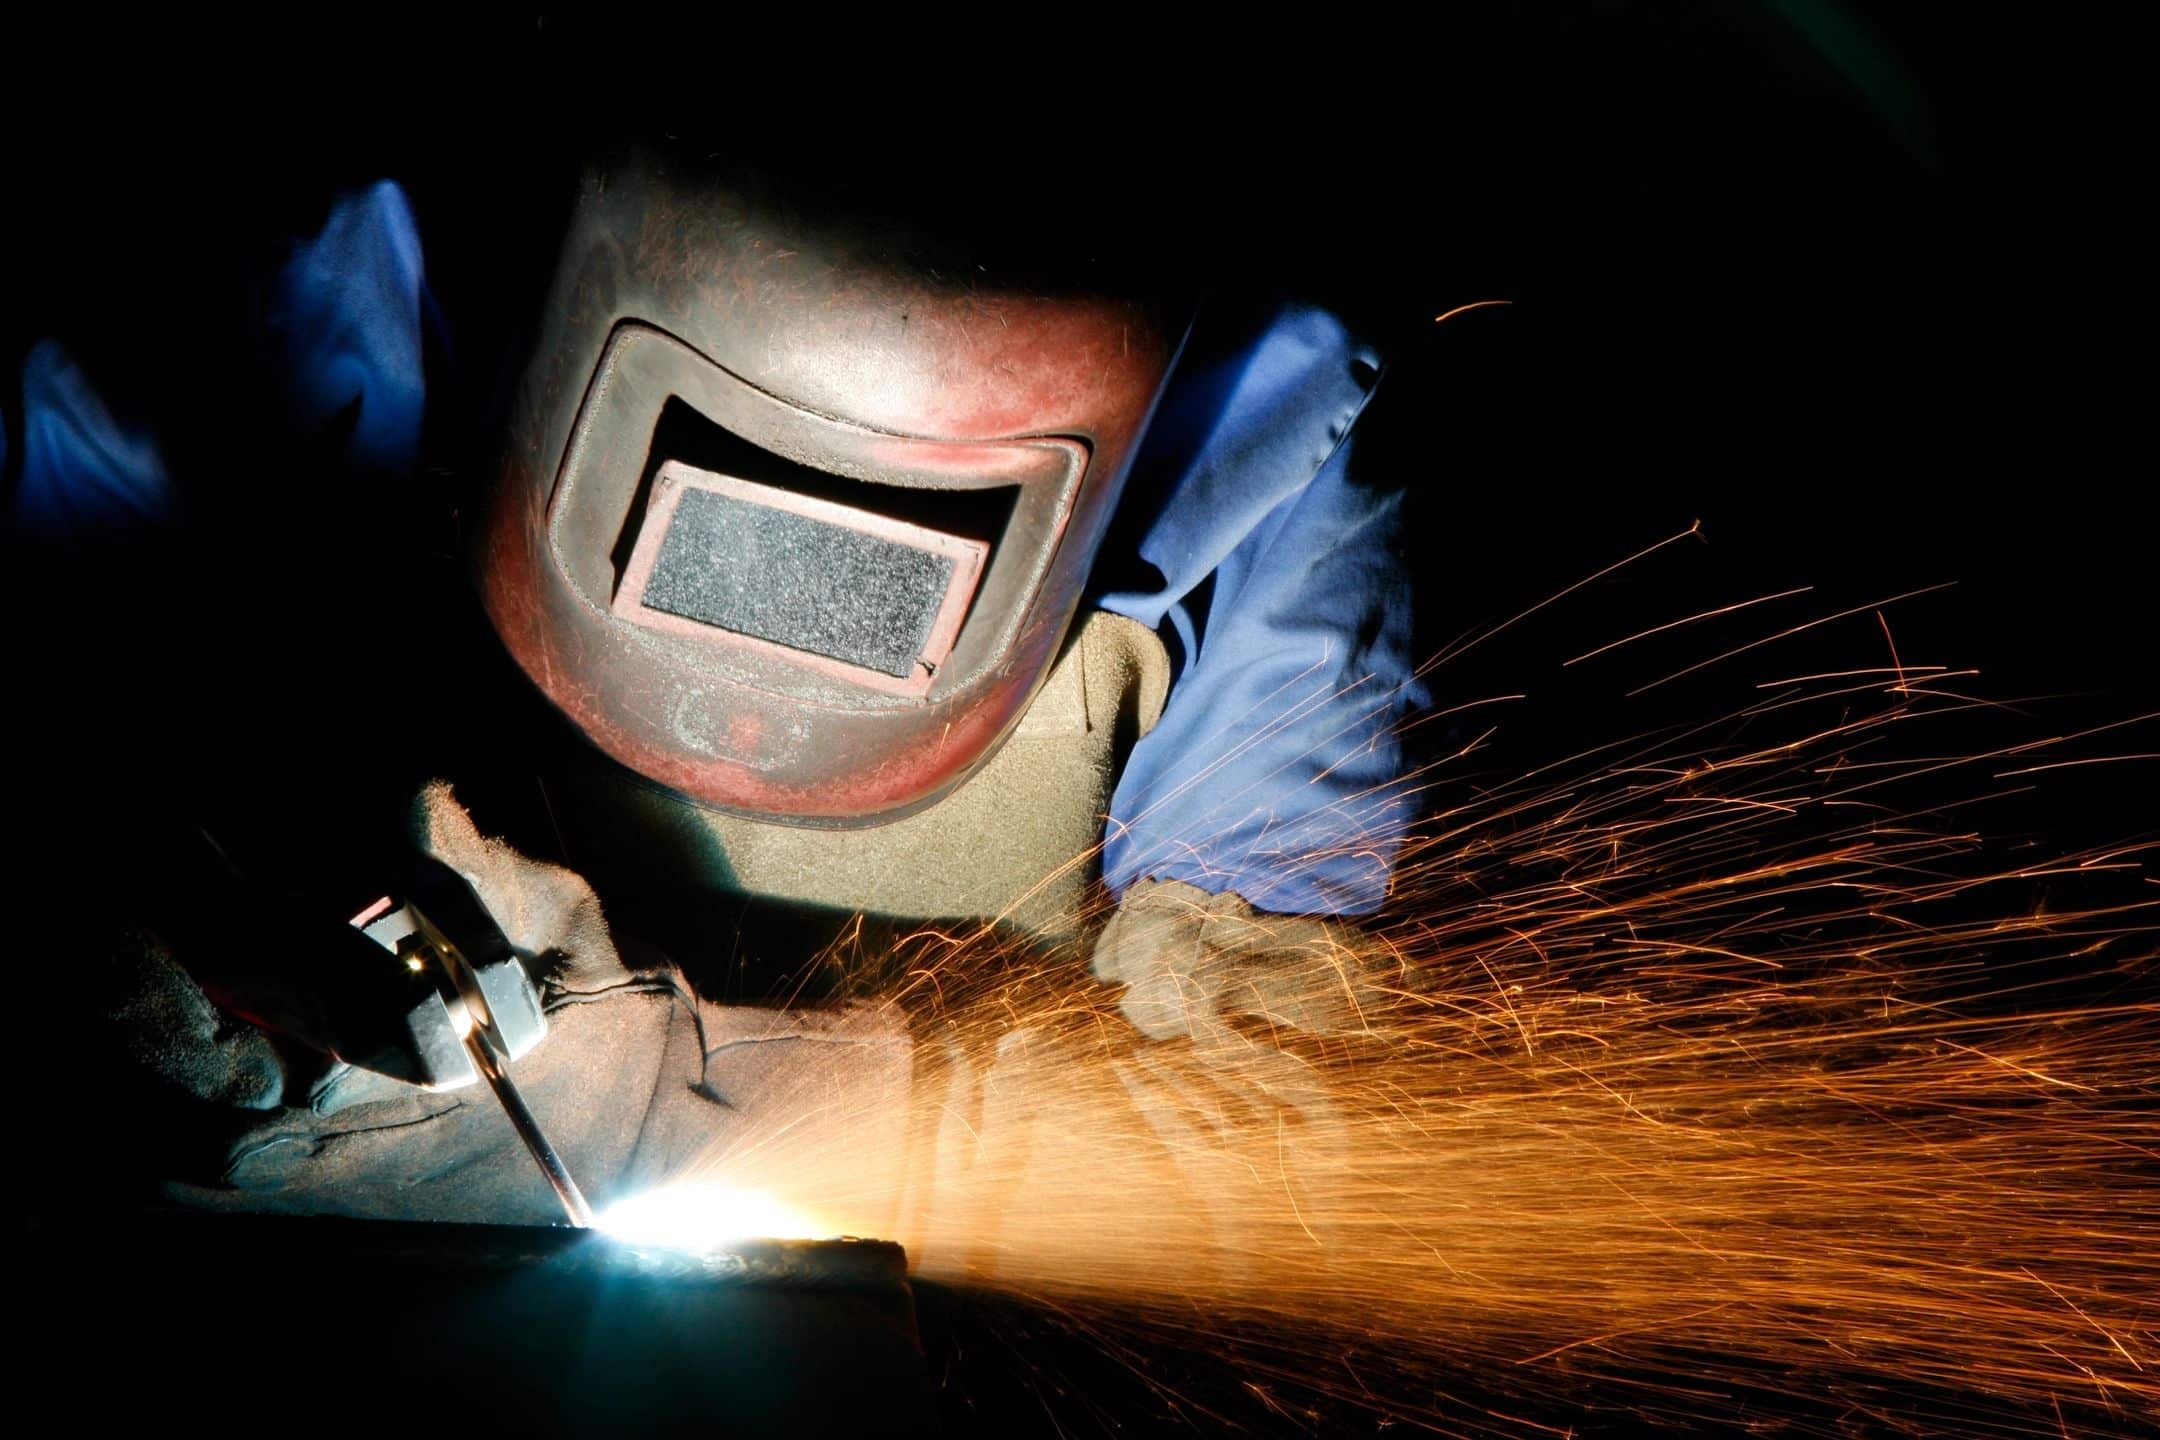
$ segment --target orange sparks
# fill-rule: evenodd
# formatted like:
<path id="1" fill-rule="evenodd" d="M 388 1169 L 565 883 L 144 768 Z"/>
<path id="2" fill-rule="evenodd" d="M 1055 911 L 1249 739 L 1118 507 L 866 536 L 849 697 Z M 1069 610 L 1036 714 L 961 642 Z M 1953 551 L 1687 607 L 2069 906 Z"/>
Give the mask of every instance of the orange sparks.
<path id="1" fill-rule="evenodd" d="M 1458 305 L 1443 312 L 1435 317 L 1435 324 L 1441 324 L 1456 316 L 1479 309 L 1510 306 L 1513 302 L 1505 299 L 1488 299 Z"/>
<path id="2" fill-rule="evenodd" d="M 1987 1433 L 2113 1427 L 2160 1409 L 2160 932 L 2143 843 L 2002 860 L 1933 793 L 1898 802 L 1901 783 L 2078 739 L 2067 735 L 1972 755 L 1886 753 L 1911 725 L 1976 703 L 1923 690 L 1893 644 L 1890 667 L 1797 678 L 1780 700 L 1672 737 L 1601 745 L 1527 775 L 1449 792 L 1446 756 L 1404 782 L 1432 796 L 1424 824 L 1396 854 L 1394 895 L 1382 915 L 1264 970 L 1195 955 L 1173 977 L 1191 1010 L 1189 1035 L 1150 1041 L 1120 1014 L 1120 989 L 1092 977 L 1086 938 L 1051 946 L 993 925 L 913 935 L 892 956 L 832 955 L 912 1044 L 903 1092 L 821 1093 L 818 1125 L 783 1123 L 706 1156 L 696 1171 L 906 1244 L 923 1274 L 1171 1330 L 1232 1325 L 1505 1370 L 1513 1387 L 1662 1386 L 1659 1413 L 1717 1415 L 1721 1363 L 1835 1376 L 1856 1407 L 1893 1421 L 1915 1386 L 1999 1407 Z M 1434 1424 L 1432 1391 L 1349 1372 L 1335 1398 Z M 1257 1395 L 1330 1385 L 1290 1357 L 1253 1361 Z M 2039 874 L 2087 888 L 2036 906 L 2017 888 Z M 1689 668 L 1712 664 L 1874 604 L 1786 628 Z M 1486 1433 L 1523 1433 L 1539 1423 L 1487 1411 Z M 1675 627 L 1801 592 L 1784 591 L 1673 622 Z M 2071 757 L 2002 775 L 2153 755 Z M 1747 722 L 1750 748 L 1715 744 Z"/>

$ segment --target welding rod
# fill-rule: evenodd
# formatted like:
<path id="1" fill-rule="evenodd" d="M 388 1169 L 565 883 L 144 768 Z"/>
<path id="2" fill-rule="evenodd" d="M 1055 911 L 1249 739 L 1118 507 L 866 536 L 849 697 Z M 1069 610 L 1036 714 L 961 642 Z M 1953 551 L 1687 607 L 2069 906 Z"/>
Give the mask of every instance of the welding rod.
<path id="1" fill-rule="evenodd" d="M 460 949 L 416 907 L 411 910 L 420 932 L 449 979 L 455 999 L 451 1015 L 476 1070 L 488 1082 L 519 1137 L 540 1168 L 557 1197 L 571 1226 L 590 1228 L 594 1214 L 560 1156 L 547 1137 L 508 1074 L 508 1052 L 498 1038 L 496 1024 L 480 979 Z"/>
<path id="2" fill-rule="evenodd" d="M 466 1029 L 465 1044 L 476 1068 L 491 1086 L 515 1130 L 540 1167 L 573 1227 L 590 1228 L 593 1218 L 590 1208 L 561 1158 L 546 1137 L 508 1074 L 507 1067 L 487 1026 L 475 1024 Z"/>

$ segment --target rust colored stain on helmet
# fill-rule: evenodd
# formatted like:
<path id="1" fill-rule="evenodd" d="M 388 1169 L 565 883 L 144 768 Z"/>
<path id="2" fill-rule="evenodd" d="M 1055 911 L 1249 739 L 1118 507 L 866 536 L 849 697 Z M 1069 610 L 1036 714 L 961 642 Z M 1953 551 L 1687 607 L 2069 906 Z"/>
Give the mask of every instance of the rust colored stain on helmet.
<path id="1" fill-rule="evenodd" d="M 1067 241 L 1065 262 L 1010 263 L 1010 244 L 982 242 L 948 214 L 894 221 L 783 193 L 759 179 L 711 174 L 647 150 L 587 169 L 532 359 L 520 389 L 480 556 L 482 596 L 499 634 L 526 673 L 597 746 L 643 775 L 705 803 L 761 817 L 824 825 L 875 823 L 932 803 L 983 762 L 1021 714 L 1063 640 L 1130 461 L 1182 339 L 1190 307 L 1094 266 Z M 1074 224 L 1099 223 L 1099 212 L 1076 207 Z"/>

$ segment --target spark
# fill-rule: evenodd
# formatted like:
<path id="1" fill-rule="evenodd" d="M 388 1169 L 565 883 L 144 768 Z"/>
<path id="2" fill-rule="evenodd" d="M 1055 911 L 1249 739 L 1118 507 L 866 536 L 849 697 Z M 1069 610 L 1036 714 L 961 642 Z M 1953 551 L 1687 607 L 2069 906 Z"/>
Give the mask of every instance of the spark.
<path id="1" fill-rule="evenodd" d="M 1772 601 L 1811 592 L 1814 586 L 1801 586 L 1718 607 L 1643 630 L 1584 653 L 1564 662 L 1564 666 L 1571 666 L 1647 637 Z"/>
<path id="2" fill-rule="evenodd" d="M 1996 773 L 1995 778 L 2004 778 L 2084 765 L 2160 759 L 2160 752 L 2081 758 L 2010 770 Z"/>
<path id="3" fill-rule="evenodd" d="M 1437 315 L 1434 321 L 1435 325 L 1443 323 L 1454 317 L 1468 312 L 1486 308 L 1511 306 L 1513 302 L 1505 299 L 1488 299 L 1458 305 Z"/>
<path id="4" fill-rule="evenodd" d="M 1457 659 L 1488 640 L 1584 588 L 1679 542 L 1700 535 L 1701 523 L 1698 518 L 1685 530 L 1665 538 L 1570 585 L 1498 625 L 1479 633 L 1467 641 L 1442 652 L 1420 670 L 1420 675 L 1444 663 Z"/>
<path id="5" fill-rule="evenodd" d="M 1981 703 L 1929 691 L 1892 645 L 1891 667 L 1802 677 L 1685 730 L 1600 743 L 1518 775 L 1462 775 L 1488 737 L 1440 756 L 1402 782 L 1428 796 L 1424 820 L 1397 852 L 1388 908 L 1356 929 L 1269 919 L 1267 966 L 1194 958 L 1165 977 L 1191 1008 L 1190 1034 L 1151 1041 L 1090 969 L 1092 936 L 1114 909 L 1101 893 L 1072 940 L 1048 941 L 993 924 L 917 931 L 884 957 L 833 954 L 828 962 L 913 1041 L 905 1115 L 891 1114 L 890 1087 L 835 1087 L 815 1126 L 782 1115 L 717 1144 L 682 1180 L 749 1188 L 846 1232 L 899 1238 L 922 1275 L 1059 1308 L 1118 1348 L 1151 1333 L 1235 1348 L 1268 1406 L 1312 1394 L 1458 1433 L 1525 1434 L 1554 1397 L 1631 1394 L 1647 1422 L 1753 1422 L 1719 1409 L 1744 1377 L 1774 1373 L 1792 1396 L 1849 1401 L 1845 1422 L 1911 1427 L 1915 1393 L 1956 1394 L 1997 1435 L 2114 1428 L 2160 1407 L 2160 1004 L 2160 912 L 2145 842 L 2001 856 L 1933 777 L 2113 731 L 2130 720 L 1966 754 L 1929 737 Z M 1432 1378 L 1441 1364 L 1499 1380 L 1523 1405 L 1454 1411 Z M 1851 614 L 1878 613 L 1888 600 L 1774 630 L 1679 675 Z M 2008 774 L 2147 756 L 2073 756 Z M 2079 895 L 2022 900 L 2041 875 Z M 1373 840 L 1350 832 L 1328 854 L 1360 854 Z M 1278 703 L 1309 710 L 1314 697 L 1292 686 Z"/>
<path id="6" fill-rule="evenodd" d="M 1758 648 L 1851 616 L 1889 605 L 1935 593 L 1951 588 L 1950 581 L 1905 592 L 1876 602 L 1870 602 L 1809 621 L 1732 649 L 1627 692 L 1627 698 L 1633 698 L 1668 683 Z"/>

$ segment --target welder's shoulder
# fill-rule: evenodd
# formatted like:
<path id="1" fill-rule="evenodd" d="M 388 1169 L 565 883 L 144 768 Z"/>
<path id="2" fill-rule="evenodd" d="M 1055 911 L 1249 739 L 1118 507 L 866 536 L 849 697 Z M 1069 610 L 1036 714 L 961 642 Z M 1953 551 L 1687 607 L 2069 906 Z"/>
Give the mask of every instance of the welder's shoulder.
<path id="1" fill-rule="evenodd" d="M 159 522 L 171 509 L 171 484 L 159 447 L 148 429 L 122 422 L 68 348 L 49 336 L 34 343 L 23 358 L 20 375 L 21 414 L 17 426 L 17 454 L 9 457 L 4 420 L 0 420 L 0 466 L 15 463 L 8 527 L 28 537 L 46 539 L 131 530 Z"/>

